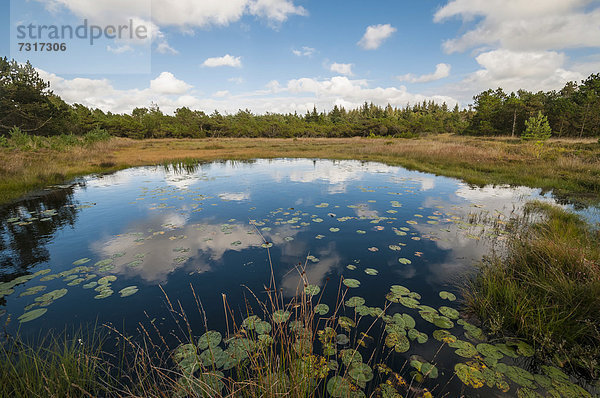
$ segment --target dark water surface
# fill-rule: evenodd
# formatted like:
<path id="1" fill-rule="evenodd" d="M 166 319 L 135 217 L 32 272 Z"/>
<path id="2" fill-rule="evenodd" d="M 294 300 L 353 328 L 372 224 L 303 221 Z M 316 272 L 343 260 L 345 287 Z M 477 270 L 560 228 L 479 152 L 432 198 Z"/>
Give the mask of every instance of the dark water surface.
<path id="1" fill-rule="evenodd" d="M 222 294 L 235 311 L 243 313 L 245 299 L 252 301 L 249 289 L 262 299 L 270 278 L 269 250 L 276 281 L 286 297 L 295 296 L 300 278 L 294 267 L 305 263 L 308 282 L 324 289 L 321 301 L 335 307 L 341 277 L 359 280 L 361 286 L 347 290 L 346 297 L 364 297 L 367 306 L 383 308 L 389 304 L 386 314 L 408 313 L 416 320 L 416 329 L 428 335 L 428 342 L 411 341 L 409 352 L 390 355 L 397 372 L 414 353 L 438 365 L 439 377 L 424 384 L 438 396 L 458 396 L 464 390 L 468 396 L 515 396 L 519 385 L 505 376 L 510 389 L 506 393 L 497 387 L 467 388 L 454 374 L 454 364 L 469 361 L 431 336 L 439 327 L 423 319 L 416 309 L 385 300 L 392 285 L 401 285 L 420 295 L 419 304 L 435 308 L 445 306 L 460 309 L 460 296 L 457 287 L 474 269 L 473 264 L 494 247 L 499 248 L 506 237 L 495 228 L 519 213 L 524 203 L 532 199 L 553 200 L 529 188 L 473 188 L 456 180 L 379 164 L 350 161 L 284 160 L 215 163 L 188 168 L 145 167 L 121 171 L 111 175 L 86 177 L 70 186 L 58 187 L 0 210 L 0 304 L 2 324 L 11 316 L 8 330 L 32 337 L 50 329 L 95 324 L 110 324 L 127 334 L 135 334 L 138 323 L 152 320 L 166 337 L 174 328 L 162 289 L 173 303 L 181 303 L 198 335 L 202 333 L 204 323 L 196 307 L 192 287 L 205 309 L 209 328 L 225 332 Z M 455 322 L 449 332 L 465 341 L 463 326 Z M 506 363 L 528 369 L 528 358 L 509 359 Z M 459 296 L 453 303 L 440 297 L 441 290 Z M 383 345 L 386 333 L 378 333 L 373 344 Z M 401 372 L 408 380 L 413 369 L 407 365 Z M 354 317 L 354 308 L 345 308 L 346 315 Z M 36 319 L 20 318 L 25 312 Z M 267 252 L 265 241 L 273 244 Z"/>

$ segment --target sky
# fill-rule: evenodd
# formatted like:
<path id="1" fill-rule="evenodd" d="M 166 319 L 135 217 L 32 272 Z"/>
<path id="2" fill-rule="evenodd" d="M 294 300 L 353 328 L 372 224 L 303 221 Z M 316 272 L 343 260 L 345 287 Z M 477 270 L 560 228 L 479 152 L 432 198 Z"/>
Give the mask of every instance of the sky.
<path id="1" fill-rule="evenodd" d="M 52 90 L 66 101 L 117 113 L 155 104 L 168 114 L 183 106 L 207 112 L 235 113 L 242 108 L 257 113 L 304 113 L 315 106 L 320 110 L 329 110 L 335 105 L 353 109 L 366 101 L 381 105 L 403 106 L 428 100 L 466 107 L 480 91 L 501 87 L 508 92 L 524 89 L 532 91 L 560 90 L 567 81 L 579 81 L 594 73 L 600 73 L 600 0 L 304 0 L 10 0 L 0 4 L 0 54 L 21 62 L 30 60 L 44 79 L 50 81 Z M 39 26 L 81 26 L 84 21 L 101 29 L 128 24 L 133 27 L 143 27 L 147 37 L 98 38 L 91 44 L 89 39 L 36 37 Z M 65 43 L 65 51 L 24 51 L 21 44 L 37 42 Z M 33 26 L 34 35 L 19 36 L 19 27 Z"/>

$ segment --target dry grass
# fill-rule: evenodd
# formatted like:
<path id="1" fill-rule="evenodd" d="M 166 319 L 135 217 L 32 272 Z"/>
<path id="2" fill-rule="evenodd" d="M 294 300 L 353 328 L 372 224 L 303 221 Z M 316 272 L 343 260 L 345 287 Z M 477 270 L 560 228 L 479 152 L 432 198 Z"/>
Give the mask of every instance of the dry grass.
<path id="1" fill-rule="evenodd" d="M 459 178 L 474 184 L 504 184 L 523 185 L 551 190 L 570 199 L 597 203 L 600 196 L 600 145 L 592 140 L 550 140 L 542 147 L 504 138 L 482 138 L 439 135 L 412 140 L 378 138 L 319 139 L 315 138 L 287 139 L 169 139 L 136 141 L 116 138 L 89 148 L 74 148 L 66 152 L 41 151 L 27 152 L 0 150 L 0 203 L 14 199 L 33 189 L 87 173 L 107 172 L 133 166 L 151 165 L 184 160 L 207 161 L 229 159 L 280 158 L 319 158 L 376 161 L 440 175 Z"/>

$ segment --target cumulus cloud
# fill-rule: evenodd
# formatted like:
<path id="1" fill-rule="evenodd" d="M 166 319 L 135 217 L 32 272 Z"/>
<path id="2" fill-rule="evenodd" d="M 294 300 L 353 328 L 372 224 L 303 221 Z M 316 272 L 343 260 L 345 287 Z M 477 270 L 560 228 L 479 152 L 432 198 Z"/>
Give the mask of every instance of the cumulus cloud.
<path id="1" fill-rule="evenodd" d="M 273 81 L 269 83 L 267 89 L 258 90 L 239 94 L 230 93 L 226 95 L 222 92 L 210 97 L 198 95 L 190 91 L 192 86 L 177 79 L 169 72 L 163 73 L 151 82 L 146 89 L 117 89 L 108 79 L 95 79 L 83 78 L 67 79 L 38 69 L 42 79 L 50 82 L 52 90 L 69 103 L 80 103 L 92 108 L 97 108 L 115 113 L 128 113 L 136 107 L 157 104 L 163 112 L 171 114 L 178 108 L 184 106 L 194 109 L 208 111 L 216 110 L 233 113 L 240 109 L 249 109 L 256 113 L 263 114 L 267 112 L 280 113 L 297 112 L 304 113 L 316 106 L 320 109 L 330 109 L 335 105 L 351 108 L 357 107 L 368 101 L 383 106 L 389 103 L 393 106 L 404 106 L 411 103 L 433 100 L 438 103 L 444 102 L 452 106 L 458 102 L 454 98 L 447 96 L 427 96 L 408 92 L 405 86 L 393 87 L 370 87 L 369 81 L 361 79 L 351 79 L 345 76 L 336 76 L 329 79 L 302 78 L 289 80 L 286 84 Z"/>
<path id="2" fill-rule="evenodd" d="M 361 39 L 357 44 L 361 47 L 366 50 L 374 50 L 380 47 L 386 39 L 387 39 L 398 30 L 389 24 L 380 24 L 376 25 L 368 26 L 365 33 Z"/>
<path id="3" fill-rule="evenodd" d="M 215 57 L 206 59 L 202 65 L 202 66 L 207 67 L 217 67 L 226 66 L 238 68 L 242 67 L 241 57 L 235 57 L 228 54 L 221 57 Z"/>
<path id="4" fill-rule="evenodd" d="M 352 70 L 353 64 L 334 63 L 330 65 L 330 71 L 341 74 L 350 76 L 353 75 Z"/>
<path id="5" fill-rule="evenodd" d="M 129 45 L 114 46 L 107 45 L 107 51 L 111 52 L 115 54 L 122 54 L 124 53 L 133 51 L 133 48 Z"/>
<path id="6" fill-rule="evenodd" d="M 508 92 L 524 89 L 532 92 L 558 90 L 570 81 L 578 81 L 584 79 L 590 71 L 600 67 L 600 62 L 592 64 L 569 65 L 569 59 L 564 53 L 553 51 L 539 51 L 529 52 L 513 51 L 505 49 L 498 49 L 481 53 L 475 59 L 481 68 L 466 76 L 459 84 L 446 86 L 446 91 L 457 98 L 466 100 L 475 93 L 491 88 L 501 87 Z"/>
<path id="7" fill-rule="evenodd" d="M 301 50 L 293 49 L 292 51 L 294 55 L 299 56 L 303 56 L 308 57 L 312 56 L 315 52 L 316 50 L 313 48 L 305 46 L 303 46 Z"/>
<path id="8" fill-rule="evenodd" d="M 600 46 L 600 7 L 588 8 L 592 4 L 597 4 L 597 0 L 530 0 L 526 2 L 519 0 L 452 0 L 434 14 L 434 22 L 441 22 L 457 16 L 467 23 L 471 23 L 472 27 L 459 37 L 448 40 L 442 45 L 447 53 L 459 52 L 482 46 L 496 46 L 514 51 L 537 51 Z"/>
<path id="9" fill-rule="evenodd" d="M 303 7 L 295 5 L 293 0 L 183 0 L 130 0 L 126 1 L 118 0 L 36 0 L 46 4 L 49 9 L 56 10 L 65 8 L 79 16 L 97 20 L 101 19 L 110 20 L 115 20 L 115 9 L 120 15 L 148 17 L 152 14 L 152 21 L 161 26 L 176 26 L 184 28 L 219 26 L 225 26 L 238 21 L 245 15 L 251 15 L 266 19 L 272 22 L 280 23 L 286 21 L 290 16 L 297 15 L 302 16 L 308 13 Z"/>
<path id="10" fill-rule="evenodd" d="M 450 74 L 451 66 L 445 63 L 441 63 L 436 65 L 435 72 L 431 74 L 427 74 L 419 76 L 412 74 L 406 74 L 397 77 L 401 81 L 407 81 L 413 83 L 422 83 L 434 81 L 442 79 L 448 77 Z"/>
<path id="11" fill-rule="evenodd" d="M 150 89 L 156 93 L 169 95 L 176 94 L 183 94 L 189 90 L 192 86 L 183 81 L 176 78 L 172 73 L 168 72 L 162 72 L 158 77 L 150 82 Z"/>

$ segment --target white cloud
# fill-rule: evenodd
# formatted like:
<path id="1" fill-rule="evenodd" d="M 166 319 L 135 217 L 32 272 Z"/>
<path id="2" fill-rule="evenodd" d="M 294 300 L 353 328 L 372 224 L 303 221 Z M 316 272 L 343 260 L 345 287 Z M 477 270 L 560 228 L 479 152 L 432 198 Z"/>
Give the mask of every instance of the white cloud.
<path id="1" fill-rule="evenodd" d="M 159 42 L 156 48 L 156 51 L 162 54 L 172 54 L 174 55 L 179 53 L 179 52 L 170 46 L 166 41 Z"/>
<path id="2" fill-rule="evenodd" d="M 228 54 L 227 55 L 220 57 L 209 58 L 205 60 L 202 66 L 207 67 L 217 67 L 226 66 L 239 68 L 242 67 L 241 57 L 235 57 Z"/>
<path id="3" fill-rule="evenodd" d="M 107 45 L 107 51 L 111 52 L 115 54 L 122 54 L 124 53 L 133 51 L 133 48 L 129 45 L 125 45 L 117 46 L 113 47 L 109 45 Z"/>
<path id="4" fill-rule="evenodd" d="M 115 113 L 129 113 L 136 107 L 148 106 L 152 103 L 157 104 L 164 113 L 172 114 L 177 108 L 185 106 L 190 108 L 209 112 L 216 109 L 222 112 L 234 113 L 241 109 L 249 109 L 255 113 L 263 114 L 267 112 L 278 113 L 298 112 L 303 113 L 315 106 L 319 109 L 330 109 L 335 105 L 351 108 L 357 107 L 368 101 L 383 106 L 389 103 L 393 106 L 403 106 L 414 103 L 432 100 L 439 103 L 444 102 L 452 106 L 458 102 L 454 98 L 447 96 L 427 96 L 408 92 L 405 86 L 393 87 L 370 87 L 367 80 L 353 79 L 343 76 L 337 76 L 327 79 L 302 78 L 290 80 L 286 83 L 270 82 L 267 88 L 236 95 L 216 96 L 200 96 L 189 92 L 190 85 L 177 79 L 170 72 L 165 72 L 151 82 L 146 89 L 117 89 L 108 79 L 99 79 L 77 78 L 69 80 L 42 70 L 38 70 L 43 79 L 50 82 L 52 90 L 68 103 L 80 103 L 92 108 L 97 108 Z"/>
<path id="5" fill-rule="evenodd" d="M 434 81 L 442 79 L 448 77 L 450 74 L 451 66 L 445 63 L 441 63 L 436 65 L 435 73 L 418 76 L 411 74 L 406 74 L 397 77 L 401 81 L 407 81 L 413 83 L 422 83 Z"/>
<path id="6" fill-rule="evenodd" d="M 229 78 L 228 81 L 229 82 L 236 84 L 242 84 L 244 81 L 245 80 L 241 77 L 231 77 L 233 78 Z"/>
<path id="7" fill-rule="evenodd" d="M 525 2 L 521 0 L 453 0 L 435 12 L 434 21 L 440 22 L 453 17 L 460 17 L 467 23 L 477 20 L 472 28 L 457 38 L 447 40 L 444 44 L 444 49 L 450 53 L 463 51 L 482 46 L 498 46 L 515 51 L 537 51 L 600 46 L 600 7 L 589 9 L 590 4 L 597 3 L 597 0 L 529 0 Z"/>
<path id="8" fill-rule="evenodd" d="M 480 53 L 476 58 L 480 68 L 469 75 L 458 84 L 446 86 L 446 91 L 451 95 L 464 101 L 468 101 L 473 94 L 488 89 L 502 87 L 506 93 L 523 89 L 533 92 L 557 90 L 563 87 L 568 81 L 578 81 L 584 79 L 594 67 L 598 70 L 600 63 L 590 64 L 569 65 L 569 58 L 563 53 L 552 51 L 520 52 L 501 49 Z"/>
<path id="9" fill-rule="evenodd" d="M 251 15 L 266 19 L 271 22 L 282 23 L 293 15 L 307 16 L 307 12 L 303 7 L 295 5 L 293 0 L 156 0 L 130 0 L 126 1 L 118 0 L 37 0 L 46 4 L 47 8 L 55 11 L 64 7 L 79 16 L 95 20 L 114 20 L 116 14 L 127 16 L 136 16 L 146 18 L 151 15 L 154 22 L 161 26 L 176 26 L 186 28 L 194 27 L 225 26 L 238 21 L 245 15 Z"/>
<path id="10" fill-rule="evenodd" d="M 292 51 L 294 55 L 299 56 L 304 56 L 308 57 L 312 56 L 315 52 L 316 51 L 315 48 L 307 47 L 308 46 L 303 46 L 301 50 L 299 50 L 293 49 Z"/>
<path id="11" fill-rule="evenodd" d="M 220 98 L 228 96 L 230 94 L 228 90 L 221 90 L 216 92 L 212 95 L 215 97 Z"/>
<path id="12" fill-rule="evenodd" d="M 158 77 L 150 82 L 150 89 L 154 92 L 160 94 L 172 95 L 177 94 L 183 94 L 187 92 L 192 86 L 181 80 L 175 78 L 173 74 L 169 72 L 162 72 Z"/>
<path id="13" fill-rule="evenodd" d="M 361 47 L 366 50 L 374 50 L 380 47 L 384 41 L 392 35 L 392 34 L 398 30 L 389 24 L 381 24 L 377 25 L 374 25 L 367 27 L 365 34 L 357 44 Z"/>
<path id="14" fill-rule="evenodd" d="M 286 21 L 289 15 L 296 15 L 305 16 L 309 14 L 303 7 L 294 5 L 293 1 L 289 0 L 254 0 L 249 2 L 248 7 L 250 14 L 265 18 L 280 23 Z"/>
<path id="15" fill-rule="evenodd" d="M 330 70 L 333 72 L 338 73 L 349 76 L 353 75 L 352 70 L 353 64 L 334 63 L 330 65 Z"/>

